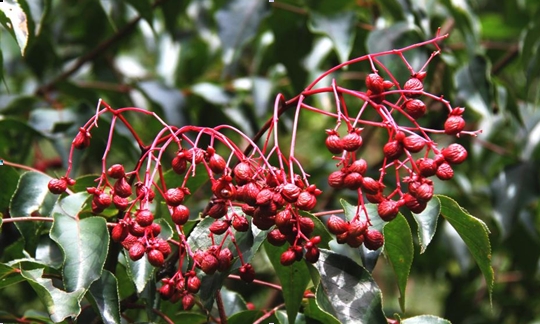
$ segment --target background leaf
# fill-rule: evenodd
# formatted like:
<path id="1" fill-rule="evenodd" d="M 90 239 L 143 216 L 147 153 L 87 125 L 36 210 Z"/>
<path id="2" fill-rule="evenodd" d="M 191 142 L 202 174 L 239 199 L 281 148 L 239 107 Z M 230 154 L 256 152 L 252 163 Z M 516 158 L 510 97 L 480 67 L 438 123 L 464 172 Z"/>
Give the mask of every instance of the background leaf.
<path id="1" fill-rule="evenodd" d="M 422 212 L 418 214 L 412 213 L 412 215 L 418 225 L 418 233 L 420 248 L 420 254 L 424 253 L 426 248 L 430 243 L 434 236 L 437 228 L 437 221 L 441 211 L 440 202 L 436 195 L 427 203 L 427 207 Z"/>
<path id="2" fill-rule="evenodd" d="M 28 42 L 29 35 L 28 22 L 28 18 L 25 12 L 17 0 L 8 0 L 0 2 L 0 10 L 10 22 L 10 30 L 13 34 L 20 48 L 21 55 L 24 56 L 26 47 Z"/>
<path id="3" fill-rule="evenodd" d="M 111 272 L 104 270 L 100 278 L 96 281 L 92 283 L 88 292 L 89 298 L 95 308 L 97 308 L 103 322 L 108 324 L 111 323 L 120 323 L 120 305 L 119 301 L 117 279 Z"/>
<path id="4" fill-rule="evenodd" d="M 339 12 L 330 15 L 319 13 L 312 11 L 310 15 L 310 29 L 314 32 L 328 36 L 332 41 L 335 49 L 339 57 L 341 63 L 348 60 L 351 52 L 354 39 L 356 32 L 355 26 L 356 24 L 356 14 L 352 11 Z"/>

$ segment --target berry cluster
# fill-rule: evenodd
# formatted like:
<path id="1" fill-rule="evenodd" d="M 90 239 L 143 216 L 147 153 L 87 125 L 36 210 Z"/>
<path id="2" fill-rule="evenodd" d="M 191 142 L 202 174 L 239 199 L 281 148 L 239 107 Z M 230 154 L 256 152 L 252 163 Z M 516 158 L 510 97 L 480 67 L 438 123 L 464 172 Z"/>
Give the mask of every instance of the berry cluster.
<path id="1" fill-rule="evenodd" d="M 295 98 L 285 102 L 281 95 L 277 97 L 273 116 L 257 138 L 267 135 L 262 146 L 232 126 L 223 125 L 212 128 L 190 125 L 179 127 L 167 124 L 154 113 L 134 107 L 114 109 L 100 99 L 96 114 L 81 128 L 72 143 L 70 161 L 74 149 L 83 149 L 90 145 L 91 131 L 102 114 L 110 113 L 112 118 L 110 135 L 103 158 L 102 173 L 96 186 L 86 190 L 92 196 L 91 211 L 98 215 L 108 208 L 118 209 L 118 220 L 112 229 L 111 238 L 122 245 L 131 259 L 135 261 L 145 256 L 152 265 L 162 268 L 167 258 L 178 260 L 177 270 L 172 276 L 163 279 L 159 291 L 163 298 L 174 302 L 181 300 L 184 309 L 191 309 L 201 285 L 200 276 L 232 271 L 238 257 L 239 278 L 247 282 L 255 280 L 255 271 L 236 243 L 235 234 L 249 231 L 251 225 L 266 232 L 268 243 L 277 246 L 289 245 L 279 259 L 284 266 L 303 260 L 313 263 L 318 261 L 321 237 L 315 234 L 314 213 L 321 190 L 309 181 L 309 176 L 295 156 L 296 136 L 301 110 L 335 118 L 335 127 L 326 131 L 326 147 L 334 156 L 338 169 L 328 175 L 328 186 L 337 189 L 347 189 L 357 193 L 357 214 L 348 221 L 334 214 L 329 217 L 326 226 L 339 243 L 376 250 L 383 246 L 384 238 L 381 232 L 373 228 L 366 207 L 367 202 L 377 204 L 378 215 L 385 221 L 393 220 L 403 207 L 415 213 L 423 211 L 434 192 L 433 176 L 446 181 L 453 177 L 453 167 L 467 159 L 467 150 L 456 143 L 441 149 L 429 135 L 444 134 L 455 136 L 477 134 L 465 130 L 464 109 L 452 107 L 449 102 L 424 90 L 427 65 L 440 51 L 436 43 L 446 36 L 438 36 L 431 40 L 398 50 L 366 55 L 340 65 L 324 73 Z M 143 151 L 133 170 L 126 172 L 123 165 L 115 164 L 105 168 L 116 121 L 124 122 Z M 324 78 L 343 66 L 369 60 L 373 71 L 365 78 L 365 92 L 339 87 L 333 79 L 332 85 L 314 88 Z M 368 127 L 376 127 L 387 131 L 388 140 L 382 147 L 383 160 L 379 166 L 370 165 L 363 157 L 363 130 Z M 164 126 L 150 144 L 145 145 L 124 116 L 125 112 L 136 112 L 154 117 Z M 212 245 L 195 250 L 188 242 L 183 228 L 196 213 L 213 220 L 207 231 Z M 193 214 L 186 201 L 191 195 L 188 181 L 202 171 L 210 183 L 211 196 L 206 202 L 206 207 Z M 449 110 L 443 129 L 429 129 L 420 125 L 421 118 L 428 112 L 426 99 L 440 103 Z M 288 156 L 282 149 L 278 134 L 279 117 L 290 107 L 296 107 Z M 437 49 L 419 71 L 414 71 L 401 53 L 428 44 L 434 45 Z M 401 86 L 394 75 L 378 60 L 381 55 L 397 55 L 409 69 L 411 75 Z M 167 241 L 159 237 L 162 228 L 154 219 L 157 202 L 166 206 L 178 237 Z M 332 112 L 309 105 L 305 99 L 322 93 L 334 95 L 336 111 Z M 50 181 L 49 190 L 60 195 L 75 182 L 69 177 L 71 162 L 65 176 Z M 164 167 L 169 164 L 182 185 L 168 186 L 165 180 Z M 228 135 L 230 131 L 250 145 L 242 151 Z M 360 102 L 360 109 L 355 112 L 347 107 L 347 96 Z M 202 148 L 200 144 L 202 136 L 208 137 L 210 145 Z M 379 118 L 367 117 L 366 110 L 374 110 Z M 367 176 L 372 170 L 379 170 L 379 177 Z"/>

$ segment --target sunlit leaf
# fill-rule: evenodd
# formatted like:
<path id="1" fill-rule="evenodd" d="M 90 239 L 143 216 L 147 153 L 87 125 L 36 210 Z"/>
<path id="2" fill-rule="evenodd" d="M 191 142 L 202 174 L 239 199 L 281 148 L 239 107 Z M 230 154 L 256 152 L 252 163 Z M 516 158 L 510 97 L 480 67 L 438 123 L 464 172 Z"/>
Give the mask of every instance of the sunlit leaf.
<path id="1" fill-rule="evenodd" d="M 480 56 L 476 56 L 468 62 L 469 63 L 460 68 L 455 74 L 454 81 L 458 90 L 458 98 L 466 103 L 468 107 L 480 114 L 485 118 L 489 118 L 491 115 L 491 109 L 492 95 L 489 65 L 488 60 L 484 57 Z"/>
<path id="2" fill-rule="evenodd" d="M 317 320 L 322 323 L 335 324 L 340 324 L 340 321 L 333 315 L 323 310 L 318 304 L 318 298 L 307 298 L 307 299 L 304 305 L 304 314 L 309 317 Z"/>
<path id="3" fill-rule="evenodd" d="M 17 0 L 8 0 L 0 2 L 0 10 L 10 22 L 8 27 L 10 31 L 14 36 L 19 46 L 22 56 L 24 56 L 25 51 L 27 44 L 29 35 L 28 24 L 28 19 L 26 14 Z"/>
<path id="4" fill-rule="evenodd" d="M 318 271 L 320 275 L 320 281 L 322 292 L 329 302 L 325 306 L 331 309 L 323 308 L 324 310 L 336 316 L 341 322 L 346 323 L 356 322 L 359 323 L 387 323 L 382 307 L 381 301 L 382 297 L 379 288 L 367 270 L 360 266 L 351 259 L 327 250 L 321 249 L 321 253 L 319 261 L 313 265 Z"/>
<path id="5" fill-rule="evenodd" d="M 314 12 L 310 12 L 310 27 L 313 32 L 325 35 L 331 39 L 341 62 L 347 61 L 351 52 L 356 32 L 355 26 L 357 20 L 355 12 L 351 11 L 346 11 L 344 12 L 339 12 L 331 15 Z"/>
<path id="6" fill-rule="evenodd" d="M 304 292 L 310 280 L 310 274 L 306 264 L 303 259 L 299 262 L 295 262 L 291 265 L 287 266 L 283 266 L 280 262 L 281 254 L 287 250 L 289 246 L 289 243 L 277 248 L 266 241 L 264 245 L 265 246 L 265 250 L 279 279 L 283 290 L 282 295 L 285 301 L 287 313 L 291 323 L 293 324 L 301 304 Z"/>
<path id="7" fill-rule="evenodd" d="M 92 217 L 81 220 L 78 217 L 78 213 L 81 209 L 87 198 L 88 194 L 84 192 L 72 195 L 60 200 L 53 210 L 54 223 L 50 233 L 51 238 L 60 246 L 64 254 L 63 278 L 66 289 L 69 292 L 80 290 L 80 289 L 87 290 L 94 281 L 98 279 L 101 275 L 106 258 L 109 244 L 109 234 L 107 229 L 105 220 L 100 217 Z"/>
<path id="8" fill-rule="evenodd" d="M 117 279 L 113 274 L 106 270 L 104 270 L 100 278 L 91 284 L 88 294 L 92 303 L 99 311 L 100 316 L 104 323 L 120 323 L 120 306 L 119 301 Z"/>
<path id="9" fill-rule="evenodd" d="M 412 215 L 418 225 L 418 234 L 420 246 L 420 253 L 422 254 L 430 243 L 434 236 L 436 231 L 437 226 L 437 222 L 440 212 L 440 202 L 436 196 L 428 202 L 425 210 L 418 214 L 412 213 Z"/>
<path id="10" fill-rule="evenodd" d="M 451 324 L 451 322 L 445 319 L 436 316 L 430 315 L 421 315 L 419 316 L 412 317 L 410 318 L 404 319 L 399 323 L 406 324 Z"/>
<path id="11" fill-rule="evenodd" d="M 414 252 L 412 234 L 408 223 L 404 216 L 400 214 L 384 227 L 384 250 L 391 264 L 397 279 L 397 282 L 400 293 L 400 306 L 403 312 L 405 309 L 405 295 L 407 283 L 414 256 Z"/>
<path id="12" fill-rule="evenodd" d="M 489 230 L 486 224 L 479 219 L 471 215 L 458 205 L 459 204 L 450 198 L 439 194 L 438 198 L 441 203 L 441 214 L 454 228 L 459 234 L 467 246 L 473 257 L 476 261 L 484 276 L 490 295 L 494 284 L 494 273 L 491 264 L 491 246 L 488 235 Z"/>

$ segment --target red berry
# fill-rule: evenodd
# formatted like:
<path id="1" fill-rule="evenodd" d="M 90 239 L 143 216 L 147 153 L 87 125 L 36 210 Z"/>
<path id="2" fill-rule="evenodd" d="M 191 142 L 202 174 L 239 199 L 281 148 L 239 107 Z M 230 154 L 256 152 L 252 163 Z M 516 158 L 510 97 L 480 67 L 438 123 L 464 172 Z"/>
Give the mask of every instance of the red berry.
<path id="1" fill-rule="evenodd" d="M 429 177 L 435 175 L 437 171 L 438 166 L 434 159 L 428 158 L 421 158 L 416 161 L 416 163 L 420 172 L 420 175 L 424 177 Z"/>
<path id="2" fill-rule="evenodd" d="M 379 192 L 375 194 L 370 194 L 366 193 L 366 199 L 371 203 L 375 203 L 377 204 L 385 200 L 386 199 L 384 195 L 380 192 Z"/>
<path id="3" fill-rule="evenodd" d="M 164 258 L 167 258 L 170 254 L 172 251 L 170 245 L 165 240 L 161 239 L 156 239 L 157 249 L 158 250 L 162 253 Z"/>
<path id="4" fill-rule="evenodd" d="M 251 264 L 247 263 L 243 265 L 242 265 L 239 270 L 239 274 L 242 280 L 249 283 L 253 281 L 255 277 L 255 272 Z"/>
<path id="5" fill-rule="evenodd" d="M 413 119 L 417 119 L 425 115 L 427 109 L 423 101 L 422 101 L 418 99 L 413 99 L 405 102 L 404 107 L 405 112 L 410 115 Z"/>
<path id="6" fill-rule="evenodd" d="M 235 166 L 234 171 L 234 176 L 237 183 L 241 185 L 249 182 L 253 179 L 254 173 L 254 172 L 251 166 L 248 162 L 240 162 Z"/>
<path id="7" fill-rule="evenodd" d="M 328 178 L 328 184 L 332 187 L 338 189 L 343 188 L 345 175 L 342 171 L 335 171 L 331 173 Z"/>
<path id="8" fill-rule="evenodd" d="M 423 91 L 423 84 L 422 82 L 419 78 L 413 77 L 406 81 L 406 82 L 403 87 L 404 91 L 405 90 L 404 94 L 409 97 L 415 97 L 420 95 L 422 94 L 417 92 Z"/>
<path id="9" fill-rule="evenodd" d="M 296 202 L 296 207 L 302 210 L 308 211 L 313 209 L 315 206 L 317 202 L 315 195 L 307 191 L 303 191 L 299 196 Z"/>
<path id="10" fill-rule="evenodd" d="M 367 162 L 363 159 L 361 158 L 356 160 L 347 168 L 348 173 L 349 172 L 354 172 L 364 175 L 367 169 Z"/>
<path id="11" fill-rule="evenodd" d="M 189 208 L 184 205 L 178 205 L 180 206 L 173 207 L 173 212 L 172 210 L 171 218 L 174 223 L 178 225 L 183 225 L 188 221 L 190 214 Z"/>
<path id="12" fill-rule="evenodd" d="M 107 172 L 108 176 L 114 179 L 119 179 L 125 176 L 125 171 L 123 165 L 119 164 L 114 164 L 109 168 Z"/>
<path id="13" fill-rule="evenodd" d="M 138 243 L 138 238 L 135 236 L 131 234 L 128 234 L 125 239 L 121 243 L 124 248 L 129 250 L 137 241 Z"/>
<path id="14" fill-rule="evenodd" d="M 150 188 L 145 186 L 142 182 L 137 182 L 136 184 L 135 182 L 136 194 L 137 198 L 142 199 L 148 199 L 149 202 L 152 202 L 155 196 L 155 195 L 154 191 Z"/>
<path id="15" fill-rule="evenodd" d="M 288 183 L 283 186 L 281 193 L 282 196 L 287 202 L 292 203 L 296 202 L 296 201 L 302 190 L 296 185 L 291 183 Z"/>
<path id="16" fill-rule="evenodd" d="M 448 117 L 446 121 L 445 120 L 444 129 L 445 133 L 449 135 L 456 135 L 460 133 L 465 127 L 465 121 L 460 113 L 462 111 L 456 111 L 458 112 L 454 113 L 455 109 Z"/>
<path id="17" fill-rule="evenodd" d="M 378 213 L 381 218 L 385 221 L 390 221 L 394 219 L 397 215 L 399 211 L 399 208 L 397 202 L 393 200 L 385 200 L 378 205 Z"/>
<path id="18" fill-rule="evenodd" d="M 48 184 L 48 188 L 51 193 L 55 194 L 59 194 L 64 193 L 67 188 L 67 181 L 63 178 L 59 179 L 51 179 Z"/>
<path id="19" fill-rule="evenodd" d="M 349 225 L 346 221 L 339 217 L 335 215 L 331 215 L 329 218 L 327 223 L 327 227 L 330 232 L 331 233 L 336 235 L 344 233 L 348 231 Z"/>
<path id="20" fill-rule="evenodd" d="M 256 205 L 265 205 L 270 203 L 273 199 L 273 191 L 267 188 L 263 189 L 258 193 L 258 194 L 256 198 Z"/>
<path id="21" fill-rule="evenodd" d="M 156 267 L 161 267 L 164 263 L 164 256 L 162 252 L 156 249 L 151 249 L 148 253 L 148 259 L 150 263 L 150 264 Z"/>
<path id="22" fill-rule="evenodd" d="M 343 144 L 341 139 L 338 134 L 335 130 L 325 130 L 328 135 L 325 142 L 327 148 L 331 153 L 335 154 L 339 154 L 343 152 Z"/>
<path id="23" fill-rule="evenodd" d="M 189 310 L 193 307 L 195 303 L 195 299 L 193 295 L 189 294 L 185 294 L 182 298 L 182 305 L 184 310 Z"/>
<path id="24" fill-rule="evenodd" d="M 123 198 L 115 194 L 113 197 L 113 203 L 118 210 L 121 211 L 125 211 L 127 208 L 129 204 L 129 200 L 127 198 Z"/>
<path id="25" fill-rule="evenodd" d="M 133 236 L 140 237 L 144 236 L 145 232 L 145 227 L 144 227 L 140 225 L 136 222 L 134 222 L 130 224 L 128 228 L 129 231 Z"/>
<path id="26" fill-rule="evenodd" d="M 151 225 L 154 219 L 154 216 L 150 210 L 144 209 L 142 210 L 138 210 L 135 216 L 136 216 L 135 220 L 141 227 L 145 227 Z"/>
<path id="27" fill-rule="evenodd" d="M 226 232 L 230 225 L 228 221 L 219 219 L 219 220 L 214 221 L 210 226 L 209 229 L 213 234 L 220 235 Z"/>
<path id="28" fill-rule="evenodd" d="M 354 221 L 350 223 L 348 230 L 348 234 L 351 236 L 358 236 L 364 234 L 364 233 L 368 227 L 368 225 L 366 222 L 360 221 Z"/>
<path id="29" fill-rule="evenodd" d="M 125 177 L 121 177 L 115 182 L 114 187 L 114 191 L 115 195 L 117 195 L 123 198 L 127 198 L 128 197 L 132 194 L 132 190 L 131 186 L 127 181 Z"/>
<path id="30" fill-rule="evenodd" d="M 289 209 L 284 209 L 276 214 L 275 221 L 276 226 L 280 228 L 284 228 L 289 227 L 292 225 L 292 214 Z"/>
<path id="31" fill-rule="evenodd" d="M 218 266 L 218 262 L 217 258 L 213 255 L 209 253 L 204 253 L 204 254 L 201 261 L 200 260 L 199 266 L 203 272 L 210 275 L 214 273 L 217 270 Z"/>
<path id="32" fill-rule="evenodd" d="M 356 128 L 352 130 L 349 133 L 343 137 L 342 141 L 343 149 L 349 152 L 352 152 L 357 150 L 362 146 L 363 140 L 360 134 L 361 130 Z"/>
<path id="33" fill-rule="evenodd" d="M 362 181 L 362 185 L 361 188 L 368 194 L 372 194 L 374 195 L 381 192 L 384 186 L 378 181 L 377 181 L 370 177 L 363 177 Z"/>
<path id="34" fill-rule="evenodd" d="M 232 260 L 233 260 L 233 255 L 231 251 L 227 248 L 224 248 L 219 251 L 217 258 L 218 260 L 218 271 L 222 272 L 225 271 L 230 268 Z"/>
<path id="35" fill-rule="evenodd" d="M 172 163 L 172 168 L 175 173 L 182 175 L 186 171 L 187 167 L 187 160 L 183 151 L 182 151 L 176 155 L 173 159 L 171 165 Z"/>
<path id="36" fill-rule="evenodd" d="M 178 206 L 183 203 L 184 197 L 184 191 L 180 188 L 172 188 L 168 189 L 164 196 L 165 202 L 169 205 L 175 207 L 173 206 Z"/>
<path id="37" fill-rule="evenodd" d="M 160 296 L 161 294 L 162 299 L 167 300 L 171 298 L 175 292 L 174 287 L 173 285 L 169 284 L 163 284 L 159 290 Z"/>
<path id="38" fill-rule="evenodd" d="M 451 166 L 447 162 L 443 162 L 443 163 L 439 165 L 436 172 L 436 176 L 441 180 L 449 180 L 453 178 L 454 172 Z"/>
<path id="39" fill-rule="evenodd" d="M 284 266 L 288 266 L 293 264 L 296 260 L 296 254 L 293 250 L 289 249 L 282 253 L 280 259 L 280 263 Z"/>
<path id="40" fill-rule="evenodd" d="M 209 168 L 215 173 L 223 173 L 226 167 L 226 162 L 224 158 L 217 154 L 213 154 L 209 159 L 208 164 Z"/>
<path id="41" fill-rule="evenodd" d="M 85 129 L 81 127 L 78 133 L 74 139 L 72 143 L 73 145 L 76 149 L 84 149 L 90 145 L 90 140 L 91 136 L 89 132 Z"/>
<path id="42" fill-rule="evenodd" d="M 100 193 L 99 195 L 95 195 L 93 199 L 93 202 L 95 202 L 96 206 L 101 209 L 104 209 L 110 206 L 112 202 L 112 199 L 110 195 L 106 193 Z"/>
<path id="43" fill-rule="evenodd" d="M 459 164 L 463 162 L 464 162 L 467 157 L 467 151 L 462 145 L 455 143 L 454 143 L 443 149 L 441 152 L 447 162 L 451 164 Z"/>
<path id="44" fill-rule="evenodd" d="M 273 229 L 272 231 L 268 232 L 267 237 L 268 242 L 273 245 L 276 246 L 281 246 L 286 242 L 287 238 L 279 229 Z"/>
<path id="45" fill-rule="evenodd" d="M 354 248 L 358 248 L 359 247 L 363 244 L 364 240 L 364 235 L 353 236 L 351 235 L 347 235 L 345 239 L 345 242 L 350 246 Z"/>
<path id="46" fill-rule="evenodd" d="M 421 137 L 417 135 L 411 135 L 404 138 L 403 142 L 403 146 L 410 152 L 415 153 L 419 152 L 424 148 L 426 141 Z"/>
<path id="47" fill-rule="evenodd" d="M 384 83 L 384 79 L 379 75 L 375 73 L 372 73 L 366 76 L 365 82 L 368 90 L 371 90 L 374 94 L 378 94 L 384 91 L 385 88 Z"/>
<path id="48" fill-rule="evenodd" d="M 432 198 L 433 194 L 433 184 L 431 180 L 425 179 L 421 181 L 410 182 L 408 186 L 409 193 L 415 197 L 419 202 L 426 202 L 430 200 Z"/>
<path id="49" fill-rule="evenodd" d="M 343 181 L 343 185 L 347 188 L 352 190 L 356 190 L 360 188 L 362 185 L 363 180 L 363 176 L 359 173 L 355 172 L 351 172 L 346 175 Z"/>
<path id="50" fill-rule="evenodd" d="M 308 236 L 313 232 L 314 228 L 314 223 L 312 219 L 308 217 L 300 217 L 299 219 L 300 231 L 306 235 L 307 236 Z"/>
<path id="51" fill-rule="evenodd" d="M 384 237 L 380 231 L 373 229 L 368 229 L 364 235 L 364 245 L 367 249 L 375 251 L 376 250 L 383 246 L 384 242 Z"/>
<path id="52" fill-rule="evenodd" d="M 141 242 L 137 241 L 129 248 L 129 257 L 134 261 L 136 261 L 142 258 L 145 252 L 145 248 Z"/>
<path id="53" fill-rule="evenodd" d="M 311 263 L 315 263 L 318 261 L 320 254 L 320 252 L 318 248 L 316 247 L 311 247 L 313 248 L 306 249 L 306 251 L 304 255 L 305 260 Z"/>
<path id="54" fill-rule="evenodd" d="M 235 216 L 232 221 L 232 225 L 235 230 L 241 232 L 246 232 L 249 228 L 249 223 L 245 217 L 239 215 L 235 215 Z"/>
<path id="55" fill-rule="evenodd" d="M 427 207 L 427 203 L 425 202 L 419 202 L 415 197 L 408 193 L 405 193 L 403 196 L 404 204 L 406 208 L 407 208 L 412 212 L 417 214 L 422 212 Z"/>
<path id="56" fill-rule="evenodd" d="M 125 225 L 120 223 L 119 223 L 114 226 L 112 231 L 111 234 L 111 238 L 116 242 L 122 242 L 127 236 L 128 235 L 128 231 Z"/>
<path id="57" fill-rule="evenodd" d="M 383 152 L 385 156 L 389 161 L 394 161 L 392 160 L 398 159 L 403 152 L 403 148 L 402 144 L 398 141 L 397 140 L 393 140 L 386 143 L 383 148 Z"/>
<path id="58" fill-rule="evenodd" d="M 154 237 L 158 236 L 161 232 L 161 225 L 160 225 L 157 223 L 153 223 L 149 226 L 151 226 L 152 233 L 154 236 Z M 165 254 L 163 251 L 161 252 Z"/>
<path id="59" fill-rule="evenodd" d="M 191 293 L 196 293 L 199 291 L 201 284 L 201 280 L 195 275 L 191 276 L 190 275 L 187 279 L 186 289 Z"/>

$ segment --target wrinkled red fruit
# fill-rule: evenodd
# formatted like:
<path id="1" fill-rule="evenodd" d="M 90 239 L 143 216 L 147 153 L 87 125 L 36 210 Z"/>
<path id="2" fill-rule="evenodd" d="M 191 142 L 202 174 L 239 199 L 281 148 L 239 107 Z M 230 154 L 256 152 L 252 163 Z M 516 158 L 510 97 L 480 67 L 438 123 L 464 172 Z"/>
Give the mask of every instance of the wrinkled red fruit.
<path id="1" fill-rule="evenodd" d="M 60 194 L 64 192 L 67 188 L 67 182 L 66 180 L 62 178 L 63 179 L 51 179 L 48 184 L 48 188 L 51 193 L 56 194 Z"/>

